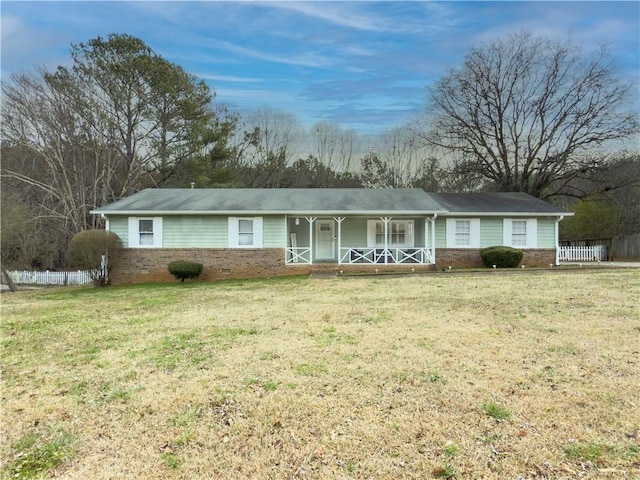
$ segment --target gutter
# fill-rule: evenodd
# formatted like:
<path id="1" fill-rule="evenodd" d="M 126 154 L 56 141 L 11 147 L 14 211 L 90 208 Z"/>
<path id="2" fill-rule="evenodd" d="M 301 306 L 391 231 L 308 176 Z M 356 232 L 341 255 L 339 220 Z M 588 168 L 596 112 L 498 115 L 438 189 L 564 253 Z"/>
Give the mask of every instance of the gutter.
<path id="1" fill-rule="evenodd" d="M 444 211 L 424 211 L 426 210 L 415 211 L 366 210 L 362 211 L 349 210 L 345 211 L 328 210 L 324 211 L 295 211 L 289 210 L 285 211 L 277 210 L 240 210 L 218 211 L 213 210 L 191 211 L 169 210 L 160 210 L 156 211 L 152 210 L 99 210 L 91 210 L 90 213 L 95 215 L 99 214 L 104 216 L 111 215 L 148 216 L 177 215 L 222 215 L 220 216 L 230 215 L 236 216 L 275 215 L 304 216 L 309 215 L 324 216 L 345 215 L 352 216 L 356 215 L 360 216 L 397 215 L 411 216 L 436 215 L 439 213 L 447 213 Z"/>

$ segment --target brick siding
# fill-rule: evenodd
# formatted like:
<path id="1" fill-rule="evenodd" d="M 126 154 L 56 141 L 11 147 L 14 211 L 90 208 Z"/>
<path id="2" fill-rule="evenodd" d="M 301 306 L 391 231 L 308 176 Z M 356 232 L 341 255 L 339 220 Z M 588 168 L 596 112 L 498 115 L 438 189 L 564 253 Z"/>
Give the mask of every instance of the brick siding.
<path id="1" fill-rule="evenodd" d="M 203 264 L 204 268 L 198 280 L 209 281 L 230 278 L 249 278 L 304 274 L 309 272 L 309 266 L 291 266 L 285 265 L 285 258 L 284 249 L 198 249 L 192 248 L 180 249 L 173 248 L 169 249 L 123 249 L 115 254 L 118 259 L 114 264 L 111 274 L 111 284 L 124 284 L 148 282 L 176 282 L 175 278 L 168 272 L 168 264 L 175 260 L 191 261 Z"/>
<path id="2" fill-rule="evenodd" d="M 479 249 L 436 249 L 436 269 L 448 268 L 450 266 L 456 268 L 480 268 L 484 267 L 480 256 Z M 556 253 L 555 249 L 525 249 L 523 256 L 522 265 L 534 267 L 547 266 L 556 262 Z"/>
<path id="3" fill-rule="evenodd" d="M 149 282 L 175 282 L 176 280 L 168 271 L 167 267 L 170 262 L 178 260 L 198 262 L 204 265 L 199 281 L 211 281 L 223 279 L 237 279 L 309 274 L 313 271 L 326 270 L 348 274 L 363 273 L 377 273 L 409 272 L 422 273 L 451 266 L 455 268 L 470 268 L 483 267 L 478 249 L 436 249 L 436 266 L 411 264 L 397 265 L 362 264 L 340 265 L 333 263 L 322 263 L 310 265 L 285 265 L 285 250 L 277 248 L 253 249 L 199 249 L 195 248 L 175 249 L 132 249 L 121 250 L 114 254 L 114 264 L 111 274 L 111 283 L 115 285 Z M 547 266 L 555 263 L 555 249 L 550 249 L 524 250 L 523 264 L 527 266 Z"/>

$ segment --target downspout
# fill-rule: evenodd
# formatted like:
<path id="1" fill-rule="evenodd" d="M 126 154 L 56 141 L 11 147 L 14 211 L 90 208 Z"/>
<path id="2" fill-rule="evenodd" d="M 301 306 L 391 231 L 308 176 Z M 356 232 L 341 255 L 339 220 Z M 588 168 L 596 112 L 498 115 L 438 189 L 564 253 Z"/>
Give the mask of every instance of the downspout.
<path id="1" fill-rule="evenodd" d="M 559 222 L 563 220 L 564 219 L 564 215 L 560 215 L 555 223 L 555 264 L 559 266 L 560 260 L 560 256 L 559 235 Z"/>

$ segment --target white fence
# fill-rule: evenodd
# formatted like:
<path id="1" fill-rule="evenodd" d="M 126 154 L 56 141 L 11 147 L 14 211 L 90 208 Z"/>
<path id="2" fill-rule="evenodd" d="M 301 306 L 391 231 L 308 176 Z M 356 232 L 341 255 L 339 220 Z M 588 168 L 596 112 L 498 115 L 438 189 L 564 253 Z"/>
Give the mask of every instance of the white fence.
<path id="1" fill-rule="evenodd" d="M 592 261 L 600 262 L 606 258 L 606 247 L 603 245 L 599 245 L 595 246 L 560 246 L 559 258 L 559 262 Z"/>
<path id="2" fill-rule="evenodd" d="M 89 272 L 85 271 L 24 271 L 9 271 L 8 273 L 15 284 L 30 285 L 83 285 L 92 283 Z"/>

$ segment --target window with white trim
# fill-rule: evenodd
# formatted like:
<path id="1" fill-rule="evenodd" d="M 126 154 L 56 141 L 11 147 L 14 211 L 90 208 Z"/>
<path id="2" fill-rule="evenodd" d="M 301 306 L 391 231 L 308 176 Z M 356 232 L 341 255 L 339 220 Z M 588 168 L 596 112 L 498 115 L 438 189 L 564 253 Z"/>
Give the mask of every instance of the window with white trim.
<path id="1" fill-rule="evenodd" d="M 138 222 L 139 246 L 152 246 L 154 242 L 153 219 L 139 219 Z"/>
<path id="2" fill-rule="evenodd" d="M 158 248 L 162 246 L 162 217 L 129 217 L 128 224 L 128 246 L 134 248 Z"/>
<path id="3" fill-rule="evenodd" d="M 387 246 L 392 247 L 413 247 L 414 243 L 413 227 L 414 225 L 413 220 L 393 220 L 388 223 L 386 232 Z M 383 221 L 379 220 L 368 220 L 368 247 L 376 247 L 385 245 L 385 226 Z"/>
<path id="4" fill-rule="evenodd" d="M 455 246 L 469 246 L 471 238 L 471 224 L 470 220 L 456 220 L 455 225 Z"/>
<path id="5" fill-rule="evenodd" d="M 516 248 L 537 248 L 537 219 L 533 218 L 521 218 L 515 219 L 505 218 L 503 221 L 503 241 L 504 245 Z"/>
<path id="6" fill-rule="evenodd" d="M 446 221 L 446 244 L 447 248 L 480 248 L 480 219 L 476 218 L 464 219 L 448 218 Z"/>
<path id="7" fill-rule="evenodd" d="M 230 248 L 261 248 L 263 245 L 262 229 L 263 221 L 262 217 L 229 217 L 228 231 Z"/>
<path id="8" fill-rule="evenodd" d="M 515 247 L 518 246 L 522 247 L 526 247 L 527 243 L 527 220 L 512 220 L 512 230 L 511 235 L 512 239 L 510 244 Z"/>
<path id="9" fill-rule="evenodd" d="M 254 223 L 253 219 L 238 219 L 238 244 L 242 246 L 254 246 L 254 233 L 253 231 L 254 227 Z"/>

